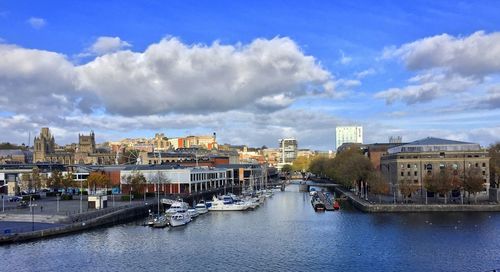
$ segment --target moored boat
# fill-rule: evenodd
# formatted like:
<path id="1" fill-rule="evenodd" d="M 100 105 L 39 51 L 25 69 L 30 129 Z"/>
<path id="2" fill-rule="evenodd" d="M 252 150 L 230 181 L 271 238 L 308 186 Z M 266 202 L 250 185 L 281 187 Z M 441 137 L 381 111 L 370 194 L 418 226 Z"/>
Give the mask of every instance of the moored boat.
<path id="1" fill-rule="evenodd" d="M 203 202 L 198 203 L 195 207 L 195 208 L 199 215 L 200 214 L 204 214 L 208 212 L 208 210 L 207 205 Z"/>
<path id="2" fill-rule="evenodd" d="M 184 225 L 188 224 L 191 220 L 191 218 L 187 212 L 177 212 L 171 216 L 169 221 L 170 225 L 170 226 L 175 227 Z"/>

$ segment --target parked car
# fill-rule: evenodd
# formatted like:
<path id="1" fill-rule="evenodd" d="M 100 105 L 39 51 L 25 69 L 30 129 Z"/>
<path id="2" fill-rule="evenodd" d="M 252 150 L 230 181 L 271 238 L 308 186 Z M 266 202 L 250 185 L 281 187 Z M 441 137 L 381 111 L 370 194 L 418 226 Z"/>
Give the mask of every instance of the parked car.
<path id="1" fill-rule="evenodd" d="M 29 206 L 27 201 L 22 200 L 18 203 L 17 208 L 27 208 Z"/>
<path id="2" fill-rule="evenodd" d="M 22 200 L 22 197 L 16 196 L 11 196 L 13 197 L 9 197 L 9 202 L 17 202 Z"/>

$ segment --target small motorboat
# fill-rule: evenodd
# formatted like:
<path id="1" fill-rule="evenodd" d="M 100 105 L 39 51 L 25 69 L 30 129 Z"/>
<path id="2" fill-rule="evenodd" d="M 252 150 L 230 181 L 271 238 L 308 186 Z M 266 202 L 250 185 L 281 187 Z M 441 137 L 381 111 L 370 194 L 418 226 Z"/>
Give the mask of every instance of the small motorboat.
<path id="1" fill-rule="evenodd" d="M 155 218 L 152 227 L 157 228 L 164 228 L 168 225 L 168 221 L 167 220 L 164 216 L 162 216 Z"/>
<path id="2" fill-rule="evenodd" d="M 340 208 L 339 202 L 336 200 L 335 199 L 333 207 L 335 211 L 336 210 L 339 210 Z"/>
<path id="3" fill-rule="evenodd" d="M 198 217 L 199 215 L 199 214 L 195 208 L 191 209 L 188 209 L 187 212 L 192 219 Z"/>

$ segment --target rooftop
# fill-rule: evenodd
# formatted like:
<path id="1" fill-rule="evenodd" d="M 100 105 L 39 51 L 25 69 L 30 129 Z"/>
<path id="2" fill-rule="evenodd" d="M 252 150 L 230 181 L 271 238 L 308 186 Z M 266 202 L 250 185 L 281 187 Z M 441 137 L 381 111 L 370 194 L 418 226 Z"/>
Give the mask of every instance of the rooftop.
<path id="1" fill-rule="evenodd" d="M 479 144 L 459 141 L 430 137 L 429 137 L 409 143 L 387 149 L 389 154 L 405 152 L 410 153 L 425 152 L 464 151 L 477 151 L 481 150 L 480 146 Z"/>

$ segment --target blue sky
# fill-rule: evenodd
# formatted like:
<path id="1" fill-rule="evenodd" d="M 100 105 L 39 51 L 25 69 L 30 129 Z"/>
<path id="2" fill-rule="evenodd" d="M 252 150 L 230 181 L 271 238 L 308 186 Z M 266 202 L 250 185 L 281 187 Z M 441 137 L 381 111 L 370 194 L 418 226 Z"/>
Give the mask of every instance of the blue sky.
<path id="1" fill-rule="evenodd" d="M 363 124 L 366 142 L 383 142 L 393 135 L 401 135 L 405 141 L 431 136 L 477 142 L 486 145 L 499 140 L 500 92 L 498 81 L 500 66 L 494 59 L 500 59 L 498 2 L 492 1 L 376 1 L 257 1 L 250 4 L 240 1 L 94 1 L 2 1 L 0 5 L 0 36 L 3 54 L 9 61 L 0 66 L 0 127 L 3 131 L 0 141 L 24 142 L 29 131 L 33 134 L 46 125 L 53 128 L 57 142 L 76 142 L 78 132 L 97 131 L 98 141 L 115 140 L 126 137 L 150 137 L 159 130 L 170 136 L 217 133 L 221 143 L 276 146 L 278 137 L 297 137 L 300 147 L 325 150 L 334 149 L 334 129 L 336 125 Z M 190 70 L 183 70 L 186 62 L 190 63 Z"/>

